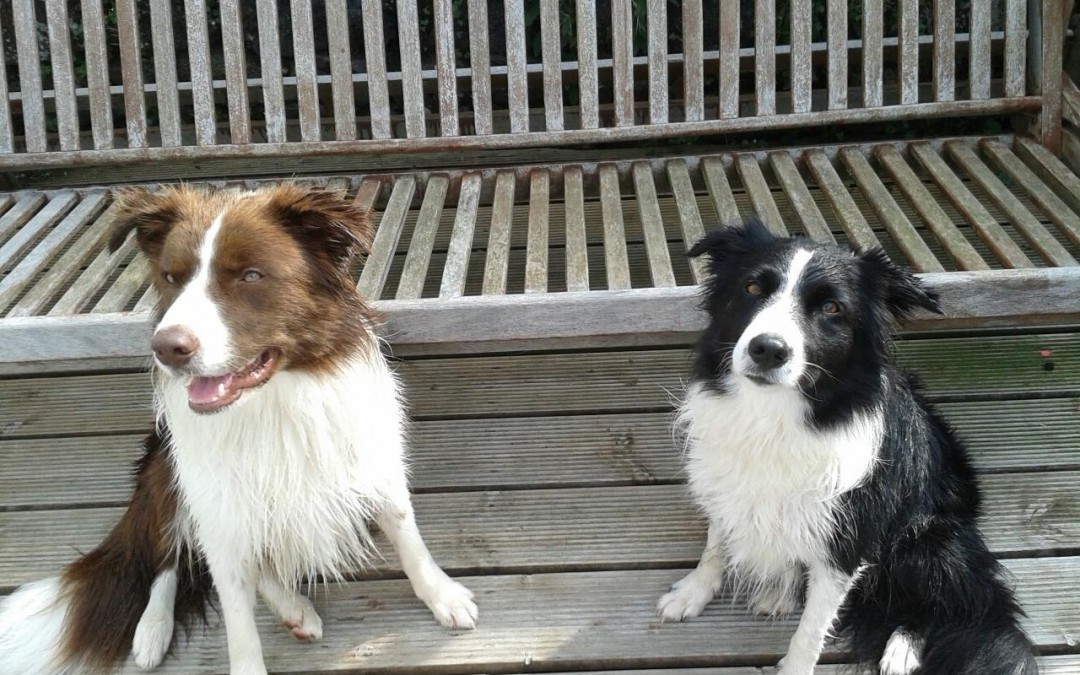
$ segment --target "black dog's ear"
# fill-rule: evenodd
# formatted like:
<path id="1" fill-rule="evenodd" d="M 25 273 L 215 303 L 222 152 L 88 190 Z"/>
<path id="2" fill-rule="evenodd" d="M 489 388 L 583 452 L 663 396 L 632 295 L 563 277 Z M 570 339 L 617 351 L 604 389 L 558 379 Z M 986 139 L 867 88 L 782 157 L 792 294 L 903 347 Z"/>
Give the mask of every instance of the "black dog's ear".
<path id="1" fill-rule="evenodd" d="M 298 242 L 317 255 L 327 256 L 336 267 L 346 270 L 354 256 L 369 251 L 375 233 L 368 211 L 345 198 L 344 194 L 318 187 L 296 184 L 279 186 L 269 194 L 270 208 L 287 226 Z"/>
<path id="2" fill-rule="evenodd" d="M 123 245 L 130 232 L 134 229 L 137 242 L 141 250 L 149 257 L 153 258 L 159 253 L 169 231 L 180 217 L 181 207 L 187 188 L 182 187 L 174 188 L 169 187 L 158 192 L 152 192 L 143 188 L 129 188 L 121 190 L 115 197 L 116 210 L 108 246 L 109 252 L 115 252 Z"/>
<path id="3" fill-rule="evenodd" d="M 741 226 L 724 227 L 710 231 L 689 250 L 687 255 L 692 258 L 707 254 L 714 262 L 736 253 L 747 252 L 777 239 L 759 219 L 754 217 Z"/>
<path id="4" fill-rule="evenodd" d="M 939 314 L 943 313 L 940 307 L 938 293 L 925 287 L 921 281 L 905 268 L 895 265 L 881 248 L 873 248 L 858 255 L 864 274 L 864 278 L 871 288 L 877 288 L 881 290 L 886 307 L 892 316 L 898 320 L 906 319 L 915 309 L 920 308 Z"/>

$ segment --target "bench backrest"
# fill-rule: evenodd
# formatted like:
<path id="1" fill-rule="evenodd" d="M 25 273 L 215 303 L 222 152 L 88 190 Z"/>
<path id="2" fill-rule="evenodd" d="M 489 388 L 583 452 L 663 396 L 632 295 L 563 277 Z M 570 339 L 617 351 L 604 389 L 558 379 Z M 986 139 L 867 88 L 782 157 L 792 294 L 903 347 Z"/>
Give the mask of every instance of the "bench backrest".
<path id="1" fill-rule="evenodd" d="M 210 159 L 476 150 L 584 144 L 895 120 L 1025 112 L 1036 113 L 1039 140 L 1056 150 L 1060 132 L 1061 57 L 1066 0 L 935 1 L 892 0 L 732 0 L 454 0 L 255 0 L 148 0 L 12 0 L 0 8 L 0 34 L 13 46 L 0 73 L 0 170 Z"/>

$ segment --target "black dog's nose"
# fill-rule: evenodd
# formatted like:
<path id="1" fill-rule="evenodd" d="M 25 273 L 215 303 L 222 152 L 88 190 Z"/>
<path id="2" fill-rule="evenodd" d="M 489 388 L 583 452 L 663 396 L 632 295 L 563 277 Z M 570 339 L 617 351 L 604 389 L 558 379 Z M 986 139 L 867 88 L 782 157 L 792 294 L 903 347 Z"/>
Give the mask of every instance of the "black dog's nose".
<path id="1" fill-rule="evenodd" d="M 788 345 L 779 335 L 771 334 L 762 334 L 755 337 L 749 342 L 748 351 L 753 361 L 760 367 L 765 370 L 777 368 L 786 363 L 791 358 L 791 351 Z"/>

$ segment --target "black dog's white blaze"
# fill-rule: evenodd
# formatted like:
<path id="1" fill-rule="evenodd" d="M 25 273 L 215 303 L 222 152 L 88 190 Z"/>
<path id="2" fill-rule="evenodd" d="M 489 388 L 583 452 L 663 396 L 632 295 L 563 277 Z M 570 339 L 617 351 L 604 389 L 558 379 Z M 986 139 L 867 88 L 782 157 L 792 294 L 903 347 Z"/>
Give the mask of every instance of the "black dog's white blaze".
<path id="1" fill-rule="evenodd" d="M 752 607 L 760 613 L 783 614 L 795 607 L 803 577 L 808 579 L 804 614 L 781 667 L 782 675 L 810 675 L 835 619 L 857 657 L 888 675 L 1029 675 L 1036 671 L 1030 643 L 1018 626 L 1020 611 L 978 529 L 979 492 L 963 446 L 919 392 L 917 384 L 887 361 L 891 323 L 920 308 L 938 312 L 936 297 L 878 251 L 859 254 L 802 240 L 776 238 L 757 222 L 746 227 L 712 232 L 690 252 L 709 256 L 711 276 L 705 285 L 704 306 L 712 319 L 696 350 L 693 381 L 680 411 L 679 425 L 686 434 L 689 488 L 709 520 L 708 542 L 698 567 L 661 598 L 658 610 L 666 620 L 680 620 L 699 614 L 727 577 L 751 594 Z"/>

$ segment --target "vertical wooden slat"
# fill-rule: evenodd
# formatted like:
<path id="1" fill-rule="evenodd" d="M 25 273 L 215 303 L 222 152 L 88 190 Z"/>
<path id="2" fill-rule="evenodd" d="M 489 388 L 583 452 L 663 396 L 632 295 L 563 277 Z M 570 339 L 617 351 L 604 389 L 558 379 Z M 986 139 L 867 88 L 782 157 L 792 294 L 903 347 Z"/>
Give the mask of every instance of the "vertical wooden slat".
<path id="1" fill-rule="evenodd" d="M 697 200 L 687 166 L 684 160 L 676 159 L 666 163 L 666 170 L 679 215 L 685 250 L 689 251 L 704 235 L 704 226 L 697 205 Z M 690 260 L 691 271 L 695 283 L 701 283 L 707 275 L 707 268 L 705 260 L 699 256 Z"/>
<path id="2" fill-rule="evenodd" d="M 788 232 L 773 198 L 769 187 L 756 157 L 748 153 L 742 153 L 736 156 L 735 165 L 745 190 L 757 215 L 772 232 L 780 236 L 787 236 Z"/>
<path id="3" fill-rule="evenodd" d="M 101 0 L 82 0 L 81 7 L 83 26 L 91 125 L 95 149 L 108 149 L 112 147 L 114 134 L 104 22 Z"/>
<path id="4" fill-rule="evenodd" d="M 828 55 L 828 109 L 835 110 L 847 108 L 848 86 L 848 55 L 847 51 L 848 23 L 847 0 L 829 0 L 827 9 Z M 810 23 L 808 13 L 800 17 L 800 20 Z"/>
<path id="5" fill-rule="evenodd" d="M 13 0 L 12 6 L 16 47 L 18 54 L 18 68 L 22 102 L 22 114 L 24 126 L 24 135 L 27 152 L 34 153 L 47 151 L 44 107 L 42 94 L 41 61 L 37 36 L 37 22 L 34 10 L 34 0 Z"/>
<path id="6" fill-rule="evenodd" d="M 63 217 L 73 205 L 77 199 L 76 193 L 72 191 L 63 191 L 51 196 L 47 204 L 39 211 L 9 239 L 0 248 L 0 273 L 9 272 L 17 259 L 25 253 L 37 240 L 44 233 Z"/>
<path id="7" fill-rule="evenodd" d="M 440 116 L 440 132 L 442 136 L 457 136 L 460 132 L 458 113 L 456 65 L 455 58 L 453 10 L 451 0 L 434 0 L 434 23 L 436 42 L 436 62 Z"/>
<path id="8" fill-rule="evenodd" d="M 147 147 L 147 127 L 143 73 L 142 73 L 140 40 L 136 9 L 134 0 L 117 0 L 116 10 L 118 35 L 119 39 L 128 147 L 138 148 Z"/>
<path id="9" fill-rule="evenodd" d="M 482 291 L 483 295 L 505 295 L 509 259 L 510 239 L 513 215 L 516 181 L 514 173 L 510 171 L 497 173 L 486 254 Z"/>
<path id="10" fill-rule="evenodd" d="M 1064 27 L 1061 0 L 1034 0 L 1030 6 L 1040 7 L 1040 24 L 1039 39 L 1031 41 L 1036 48 L 1038 66 L 1033 68 L 1039 87 L 1038 92 L 1042 98 L 1042 106 L 1039 116 L 1037 131 L 1040 142 L 1052 152 L 1056 153 L 1061 151 L 1062 121 L 1062 75 Z"/>
<path id="11" fill-rule="evenodd" d="M 918 103 L 918 5 L 917 0 L 899 0 L 900 14 L 899 37 L 900 99 L 902 104 Z"/>
<path id="12" fill-rule="evenodd" d="M 648 67 L 650 124 L 665 124 L 668 119 L 668 88 L 667 43 L 668 36 L 667 15 L 667 0 L 647 0 L 648 54 Z"/>
<path id="13" fill-rule="evenodd" d="M 385 54 L 385 47 L 382 8 L 382 0 L 362 0 L 363 22 L 368 81 L 367 81 L 373 139 L 387 139 L 392 137 Z"/>
<path id="14" fill-rule="evenodd" d="M 814 177 L 834 212 L 850 243 L 861 251 L 879 245 L 877 238 L 848 191 L 846 186 L 824 151 L 815 149 L 806 151 L 804 158 L 805 164 Z"/>
<path id="15" fill-rule="evenodd" d="M 508 91 L 511 132 L 515 133 L 529 131 L 529 108 L 525 45 L 524 12 L 523 0 L 505 0 L 505 24 L 506 34 Z"/>
<path id="16" fill-rule="evenodd" d="M 612 37 L 615 115 L 616 126 L 629 126 L 634 124 L 633 34 L 632 13 L 631 0 L 612 0 Z"/>
<path id="17" fill-rule="evenodd" d="M 790 64 L 791 74 L 791 91 L 793 112 L 800 113 L 810 112 L 812 105 L 812 53 L 811 49 L 812 31 L 812 23 L 806 19 L 811 16 L 811 0 L 791 0 L 790 22 L 791 48 Z"/>
<path id="18" fill-rule="evenodd" d="M 1005 96 L 1010 97 L 1023 96 L 1026 90 L 1027 11 L 1026 3 L 1020 2 L 1005 2 L 1005 27 L 1004 86 Z"/>
<path id="19" fill-rule="evenodd" d="M 702 172 L 710 198 L 720 225 L 729 226 L 741 224 L 743 220 L 729 183 L 726 172 L 720 159 L 716 157 L 708 157 L 701 160 Z"/>
<path id="20" fill-rule="evenodd" d="M 636 162 L 633 166 L 633 176 L 643 234 L 653 287 L 672 287 L 676 285 L 669 252 L 663 218 L 660 209 L 651 169 L 647 162 Z"/>
<path id="21" fill-rule="evenodd" d="M 990 98 L 991 65 L 991 2 L 971 2 L 971 14 L 969 52 L 969 71 L 970 99 L 981 100 Z"/>
<path id="22" fill-rule="evenodd" d="M 492 134 L 491 76 L 490 71 L 490 48 L 488 26 L 487 0 L 468 0 L 471 78 L 475 134 Z"/>
<path id="23" fill-rule="evenodd" d="M 80 145 L 78 111 L 76 105 L 72 54 L 70 42 L 70 32 L 66 0 L 46 0 L 47 23 L 50 46 L 55 108 L 60 149 L 67 151 L 78 150 Z"/>
<path id="24" fill-rule="evenodd" d="M 862 66 L 864 107 L 877 107 L 883 105 L 883 0 L 863 0 L 863 41 Z"/>
<path id="25" fill-rule="evenodd" d="M 320 126 L 320 114 L 314 40 L 314 30 L 311 0 L 290 0 L 293 38 L 294 67 L 296 79 L 296 91 L 301 141 L 317 141 L 321 139 Z M 401 11 L 401 6 L 409 2 L 399 2 L 399 16 Z M 419 49 L 415 53 L 415 58 L 419 60 Z M 412 5 L 415 14 L 415 1 Z M 403 53 L 403 70 L 405 58 Z"/>
<path id="26" fill-rule="evenodd" d="M 720 117 L 725 119 L 739 117 L 740 37 L 740 0 L 720 0 L 719 39 L 720 65 Z"/>
<path id="27" fill-rule="evenodd" d="M 539 293 L 546 292 L 548 286 L 550 179 L 548 171 L 541 169 L 531 171 L 527 239 L 525 279 L 524 288 L 526 293 Z"/>
<path id="28" fill-rule="evenodd" d="M 9 92 L 6 71 L 6 67 L 0 67 L 0 153 L 11 153 L 14 149 L 14 137 L 12 127 L 12 122 L 11 111 L 9 103 Z M 3 23 L 0 19 L 0 35 L 3 35 Z"/>
<path id="29" fill-rule="evenodd" d="M 279 38 L 277 5 L 276 0 L 257 0 L 257 17 L 260 51 L 260 73 L 262 84 L 266 137 L 270 143 L 282 143 L 286 141 L 286 121 L 283 86 L 281 70 L 281 50 Z"/>
<path id="30" fill-rule="evenodd" d="M 795 213 L 807 234 L 816 241 L 835 243 L 835 239 L 817 205 L 806 186 L 791 155 L 782 151 L 769 153 L 770 164 Z"/>
<path id="31" fill-rule="evenodd" d="M 396 252 L 416 187 L 416 178 L 412 175 L 403 175 L 397 179 L 393 187 L 373 242 L 370 254 L 365 262 L 358 284 L 358 289 L 362 297 L 370 301 L 376 301 L 380 298 Z"/>
<path id="32" fill-rule="evenodd" d="M 345 0 L 326 0 L 326 16 L 332 92 L 335 126 L 335 139 L 340 140 L 355 140 L 357 137 L 351 50 L 349 38 L 349 19 Z"/>
<path id="33" fill-rule="evenodd" d="M 568 291 L 589 291 L 589 270 L 584 205 L 583 177 L 581 168 L 575 166 L 564 169 L 564 207 L 566 236 L 566 285 Z"/>
<path id="34" fill-rule="evenodd" d="M 685 0 L 682 5 L 683 12 L 682 25 L 684 98 L 685 118 L 688 122 L 704 120 L 703 34 L 702 0 Z"/>
<path id="35" fill-rule="evenodd" d="M 212 145 L 216 143 L 216 120 L 213 94 L 206 4 L 204 0 L 185 0 L 185 13 L 188 44 L 188 52 L 194 109 L 195 134 L 198 145 Z M 276 34 L 276 23 L 273 29 Z"/>
<path id="36" fill-rule="evenodd" d="M 578 79 L 580 102 L 581 125 L 585 129 L 594 129 L 599 127 L 598 81 L 597 70 L 597 44 L 595 0 L 576 0 L 576 26 L 578 42 Z"/>
<path id="37" fill-rule="evenodd" d="M 776 66 L 775 51 L 776 37 L 775 4 L 774 0 L 759 0 L 755 5 L 755 49 L 754 60 L 755 64 L 756 112 L 757 116 L 766 116 L 776 114 Z"/>
<path id="38" fill-rule="evenodd" d="M 220 4 L 222 37 L 231 140 L 232 144 L 247 144 L 251 142 L 251 125 L 247 83 L 247 75 L 243 27 L 239 0 L 221 0 Z"/>
<path id="39" fill-rule="evenodd" d="M 428 180 L 424 196 L 414 229 L 396 293 L 396 299 L 419 299 L 422 295 L 449 183 L 448 177 L 442 175 L 433 175 Z"/>
<path id="40" fill-rule="evenodd" d="M 454 224 L 448 249 L 440 287 L 439 298 L 461 297 L 464 292 L 471 254 L 482 182 L 480 173 L 469 173 L 462 177 Z"/>
<path id="41" fill-rule="evenodd" d="M 955 0 L 934 0 L 934 34 L 933 63 L 934 67 L 933 96 L 935 101 L 952 101 L 955 97 Z"/>
<path id="42" fill-rule="evenodd" d="M 544 99 L 546 130 L 551 131 L 564 129 L 562 86 L 559 5 L 558 0 L 540 0 L 542 53 L 544 88 Z"/>
<path id="43" fill-rule="evenodd" d="M 150 11 L 155 83 L 160 136 L 162 147 L 174 147 L 182 145 L 176 63 L 176 50 L 174 44 L 172 12 L 172 3 L 168 0 L 150 0 Z"/>
<path id="44" fill-rule="evenodd" d="M 631 287 L 625 232 L 617 168 L 613 165 L 606 164 L 599 167 L 602 220 L 604 228 L 604 244 L 606 277 L 608 290 L 625 290 Z"/>

